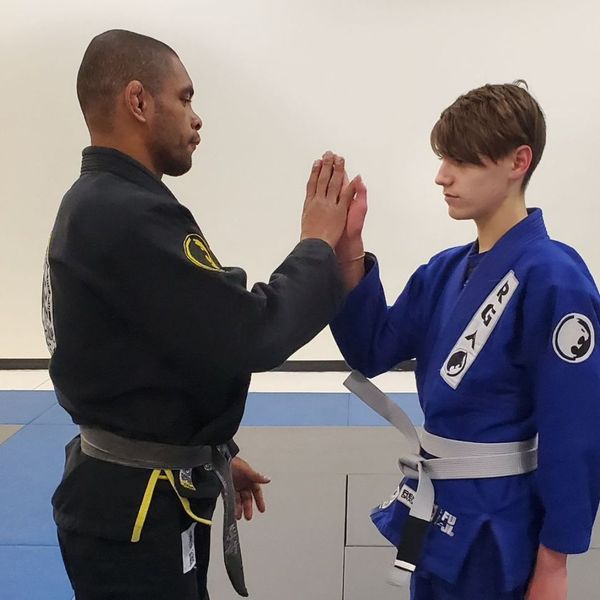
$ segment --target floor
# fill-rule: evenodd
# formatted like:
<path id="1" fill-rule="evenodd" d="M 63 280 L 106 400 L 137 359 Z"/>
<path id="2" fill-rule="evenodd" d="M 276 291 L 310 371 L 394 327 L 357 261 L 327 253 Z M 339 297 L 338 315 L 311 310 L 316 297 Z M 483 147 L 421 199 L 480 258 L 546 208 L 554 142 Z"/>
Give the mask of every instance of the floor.
<path id="1" fill-rule="evenodd" d="M 239 526 L 250 597 L 259 600 L 305 600 L 406 600 L 398 590 L 385 584 L 385 575 L 395 552 L 369 523 L 369 510 L 390 495 L 398 480 L 395 463 L 400 435 L 343 388 L 344 373 L 268 373 L 254 377 L 244 422 L 236 439 L 246 460 L 273 479 L 266 489 L 267 513 Z M 48 501 L 61 474 L 64 444 L 75 434 L 75 428 L 57 404 L 46 371 L 0 371 L 0 454 L 0 597 L 4 600 L 71 600 L 72 594 L 62 566 Z M 598 526 L 592 550 L 583 556 L 570 559 L 571 600 L 600 599 L 600 534 Z M 417 425 L 423 423 L 411 374 L 393 373 L 376 378 L 376 383 L 402 405 Z M 212 600 L 233 600 L 237 597 L 229 586 L 222 563 L 220 535 L 213 536 L 210 588 Z"/>

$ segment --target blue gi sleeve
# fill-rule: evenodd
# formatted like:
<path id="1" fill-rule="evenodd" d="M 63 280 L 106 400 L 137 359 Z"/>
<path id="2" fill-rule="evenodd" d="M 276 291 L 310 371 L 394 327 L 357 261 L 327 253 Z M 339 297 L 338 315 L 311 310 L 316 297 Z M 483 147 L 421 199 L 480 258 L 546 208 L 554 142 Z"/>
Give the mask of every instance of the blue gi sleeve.
<path id="1" fill-rule="evenodd" d="M 539 463 L 537 481 L 544 512 L 540 541 L 545 546 L 556 551 L 569 554 L 584 552 L 588 549 L 600 496 L 600 351 L 596 346 L 597 336 L 600 331 L 600 298 L 593 282 L 579 269 L 561 269 L 557 271 L 541 273 L 528 282 L 525 304 L 526 334 L 525 338 L 531 358 L 530 368 L 536 420 L 539 433 Z"/>
<path id="2" fill-rule="evenodd" d="M 368 377 L 373 377 L 389 370 L 402 361 L 414 358 L 418 352 L 421 319 L 419 312 L 424 266 L 420 267 L 413 275 L 393 306 L 388 307 L 379 274 L 378 262 L 373 254 L 367 254 L 365 262 L 366 274 L 362 281 L 350 292 L 341 311 L 331 324 L 331 330 L 338 346 L 348 364 Z"/>

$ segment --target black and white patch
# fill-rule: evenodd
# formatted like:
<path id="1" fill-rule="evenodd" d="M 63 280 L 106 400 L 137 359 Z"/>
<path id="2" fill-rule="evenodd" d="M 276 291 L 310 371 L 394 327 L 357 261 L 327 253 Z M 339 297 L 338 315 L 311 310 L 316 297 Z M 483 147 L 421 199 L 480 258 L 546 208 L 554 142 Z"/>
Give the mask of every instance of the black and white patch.
<path id="1" fill-rule="evenodd" d="M 570 363 L 579 363 L 584 361 L 590 356 L 594 349 L 595 345 L 595 333 L 593 325 L 587 316 L 577 313 L 572 313 L 563 317 L 554 331 L 553 336 L 553 347 L 556 354 L 563 360 Z"/>
<path id="2" fill-rule="evenodd" d="M 447 362 L 446 368 L 446 372 L 449 377 L 455 377 L 461 374 L 464 370 L 466 366 L 467 362 L 467 352 L 462 350 L 458 350 L 451 355 Z"/>
<path id="3" fill-rule="evenodd" d="M 54 354 L 56 347 L 56 339 L 54 326 L 52 289 L 50 271 L 49 259 L 47 250 L 44 265 L 42 293 L 42 322 L 44 330 L 46 342 L 50 355 Z"/>
<path id="4" fill-rule="evenodd" d="M 513 271 L 509 271 L 479 307 L 469 323 L 457 341 L 441 367 L 440 375 L 449 386 L 456 389 L 471 366 L 485 345 L 505 310 L 519 284 L 518 280 Z"/>

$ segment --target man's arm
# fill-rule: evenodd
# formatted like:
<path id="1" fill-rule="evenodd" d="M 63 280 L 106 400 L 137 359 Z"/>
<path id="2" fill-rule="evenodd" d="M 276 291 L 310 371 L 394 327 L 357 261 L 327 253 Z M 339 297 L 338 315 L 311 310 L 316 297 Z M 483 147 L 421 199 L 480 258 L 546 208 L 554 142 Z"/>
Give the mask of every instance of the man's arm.
<path id="1" fill-rule="evenodd" d="M 331 320 L 342 302 L 345 292 L 333 247 L 341 235 L 347 216 L 346 196 L 341 193 L 344 165 L 343 160 L 328 154 L 312 168 L 303 214 L 302 240 L 274 272 L 268 283 L 257 283 L 249 292 L 246 288 L 246 274 L 240 268 L 220 268 L 218 263 L 204 260 L 202 253 L 211 253 L 188 211 L 176 203 L 159 205 L 144 212 L 140 219 L 130 225 L 130 234 L 118 249 L 122 260 L 115 264 L 114 301 L 134 329 L 144 333 L 148 342 L 156 345 L 162 354 L 186 371 L 211 370 L 232 374 L 272 369 L 312 338 Z M 185 241 L 192 235 L 198 244 L 186 251 Z"/>

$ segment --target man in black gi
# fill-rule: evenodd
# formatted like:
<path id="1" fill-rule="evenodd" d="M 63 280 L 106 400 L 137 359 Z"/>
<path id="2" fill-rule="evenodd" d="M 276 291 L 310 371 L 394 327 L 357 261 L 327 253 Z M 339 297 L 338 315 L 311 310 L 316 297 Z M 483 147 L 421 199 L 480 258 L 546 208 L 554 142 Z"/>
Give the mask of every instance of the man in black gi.
<path id="1" fill-rule="evenodd" d="M 211 517 L 217 496 L 224 494 L 226 521 L 224 536 L 227 569 L 238 592 L 246 596 L 232 506 L 237 493 L 237 513 L 252 517 L 253 495 L 259 510 L 265 510 L 259 485 L 268 481 L 238 457 L 232 439 L 242 418 L 251 372 L 271 370 L 317 334 L 338 311 L 346 293 L 333 249 L 341 235 L 356 186 L 344 184 L 344 160 L 330 153 L 314 163 L 307 186 L 300 241 L 266 283 L 258 283 L 248 292 L 243 269 L 222 267 L 192 216 L 161 181 L 162 174 L 181 175 L 190 169 L 202 122 L 191 107 L 193 84 L 175 52 L 158 40 L 116 29 L 94 37 L 85 53 L 77 78 L 77 93 L 91 137 L 91 146 L 83 151 L 81 175 L 64 197 L 50 239 L 44 275 L 43 312 L 46 337 L 51 354 L 50 371 L 59 401 L 82 431 L 67 447 L 64 477 L 52 499 L 64 563 L 78 600 L 205 600 Z"/>

